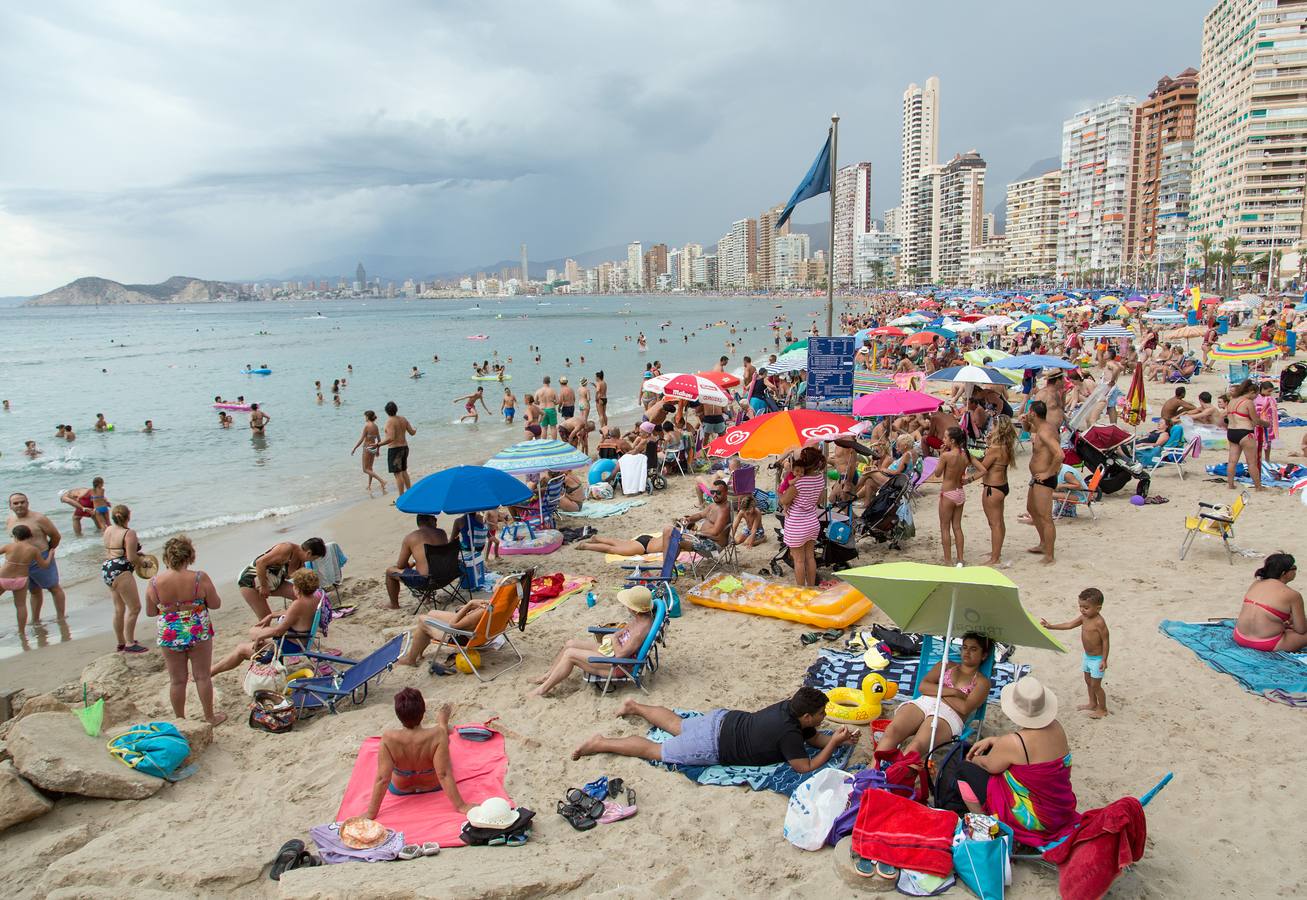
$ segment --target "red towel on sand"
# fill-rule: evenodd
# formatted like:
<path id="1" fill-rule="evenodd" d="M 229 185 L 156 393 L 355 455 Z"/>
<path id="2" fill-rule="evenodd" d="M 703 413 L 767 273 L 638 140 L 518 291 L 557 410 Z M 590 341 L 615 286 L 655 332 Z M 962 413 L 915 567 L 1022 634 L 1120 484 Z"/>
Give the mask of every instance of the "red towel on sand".
<path id="1" fill-rule="evenodd" d="M 859 856 L 902 868 L 907 868 L 945 877 L 953 873 L 952 841 L 959 819 L 955 813 L 945 810 L 936 810 L 884 790 L 868 790 L 863 793 L 852 836 L 852 850 Z"/>
<path id="2" fill-rule="evenodd" d="M 464 846 L 459 836 L 467 816 L 456 811 L 443 792 L 398 796 L 386 791 L 376 819 L 391 829 L 404 832 L 406 843 L 438 842 L 442 847 Z M 492 796 L 508 797 L 504 783 L 507 769 L 507 758 L 502 734 L 495 733 L 490 740 L 482 743 L 465 740 L 456 733 L 450 733 L 451 766 L 461 795 L 466 803 L 475 805 Z M 366 814 L 375 780 L 380 736 L 364 739 L 335 820 L 341 821 L 352 816 Z"/>
<path id="3" fill-rule="evenodd" d="M 1078 829 L 1068 840 L 1044 854 L 1044 859 L 1058 865 L 1060 895 L 1065 900 L 1100 900 L 1124 867 L 1143 857 L 1146 840 L 1146 820 L 1140 801 L 1133 797 L 1125 797 L 1101 809 L 1084 812 Z"/>

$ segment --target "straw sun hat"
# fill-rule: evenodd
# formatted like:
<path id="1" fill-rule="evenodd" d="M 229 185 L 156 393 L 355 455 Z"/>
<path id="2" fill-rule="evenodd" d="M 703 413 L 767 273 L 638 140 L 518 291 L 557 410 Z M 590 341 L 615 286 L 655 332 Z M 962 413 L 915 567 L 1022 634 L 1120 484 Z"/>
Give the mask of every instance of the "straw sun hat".
<path id="1" fill-rule="evenodd" d="M 470 809 L 467 814 L 467 822 L 474 827 L 493 829 L 505 829 L 510 827 L 519 820 L 520 812 L 516 809 L 512 808 L 506 798 L 496 797 L 490 797 L 481 804 Z"/>
<path id="2" fill-rule="evenodd" d="M 652 594 L 647 587 L 635 586 L 623 590 L 617 593 L 616 599 L 635 613 L 648 613 L 652 607 Z"/>
<path id="3" fill-rule="evenodd" d="M 1045 727 L 1056 718 L 1058 710 L 1058 702 L 1055 694 L 1032 675 L 1027 675 L 1004 687 L 1001 692 L 1001 708 L 1010 720 L 1019 727 L 1036 729 Z"/>
<path id="4" fill-rule="evenodd" d="M 148 579 L 156 575 L 159 569 L 158 559 L 154 554 L 138 554 L 138 561 L 134 569 L 135 573 L 139 578 Z"/>

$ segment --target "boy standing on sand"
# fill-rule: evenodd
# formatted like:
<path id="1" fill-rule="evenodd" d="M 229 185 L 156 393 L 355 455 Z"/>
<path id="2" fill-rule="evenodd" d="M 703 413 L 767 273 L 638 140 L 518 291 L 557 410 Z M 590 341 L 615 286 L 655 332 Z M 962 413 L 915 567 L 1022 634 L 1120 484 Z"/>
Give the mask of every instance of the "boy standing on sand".
<path id="1" fill-rule="evenodd" d="M 1040 620 L 1041 625 L 1050 630 L 1069 630 L 1081 627 L 1084 654 L 1082 666 L 1090 702 L 1076 708 L 1089 711 L 1090 718 L 1103 718 L 1108 714 L 1102 680 L 1107 667 L 1109 650 L 1109 629 L 1101 614 L 1105 596 L 1099 589 L 1090 587 L 1082 591 L 1078 597 L 1080 616 L 1069 622 L 1051 625 L 1045 618 Z"/>

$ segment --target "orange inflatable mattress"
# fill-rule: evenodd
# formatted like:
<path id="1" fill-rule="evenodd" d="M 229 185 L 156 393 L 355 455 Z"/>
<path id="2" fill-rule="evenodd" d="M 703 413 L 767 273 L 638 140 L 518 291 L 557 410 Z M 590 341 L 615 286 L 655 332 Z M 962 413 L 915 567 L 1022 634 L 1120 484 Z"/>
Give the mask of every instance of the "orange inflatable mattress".
<path id="1" fill-rule="evenodd" d="M 747 573 L 738 574 L 718 573 L 689 590 L 686 596 L 692 603 L 713 608 L 778 618 L 824 628 L 845 628 L 860 620 L 872 609 L 872 602 L 851 586 L 841 583 L 823 590 L 775 583 Z"/>

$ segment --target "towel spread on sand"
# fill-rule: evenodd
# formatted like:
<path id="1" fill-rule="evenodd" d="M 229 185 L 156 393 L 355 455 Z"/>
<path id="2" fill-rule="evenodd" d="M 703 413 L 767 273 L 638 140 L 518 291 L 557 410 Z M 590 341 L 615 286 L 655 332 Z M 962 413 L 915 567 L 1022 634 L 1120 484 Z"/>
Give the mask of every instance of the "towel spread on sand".
<path id="1" fill-rule="evenodd" d="M 688 766 L 670 765 L 650 760 L 649 764 L 675 772 L 679 772 L 698 784 L 729 786 L 748 785 L 754 791 L 769 790 L 788 796 L 814 773 L 799 774 L 785 763 L 762 766 Z M 848 761 L 853 748 L 846 744 L 836 749 L 826 767 L 842 768 Z M 661 744 L 672 736 L 667 732 L 657 728 L 650 728 L 646 735 L 647 739 Z M 702 712 L 674 709 L 676 713 L 683 719 L 701 716 Z M 817 747 L 806 747 L 810 759 L 820 751 Z"/>
<path id="2" fill-rule="evenodd" d="M 803 684 L 827 691 L 839 687 L 859 688 L 863 679 L 873 671 L 863 662 L 863 654 L 825 648 L 821 648 L 817 660 L 808 668 Z M 900 696 L 905 699 L 910 696 L 920 658 L 906 657 L 891 658 L 889 666 L 877 673 L 898 684 Z M 988 699 L 988 703 L 999 703 L 1001 688 L 1030 672 L 1030 664 L 995 663 L 991 689 Z"/>
<path id="3" fill-rule="evenodd" d="M 663 561 L 663 552 L 653 552 L 632 556 L 625 556 L 611 553 L 605 554 L 604 559 L 607 564 L 620 563 L 624 565 L 633 565 L 648 569 L 654 569 L 661 568 Z M 697 555 L 689 551 L 683 551 L 678 554 L 677 564 L 689 564 L 697 561 Z"/>
<path id="4" fill-rule="evenodd" d="M 1266 487 L 1289 488 L 1299 479 L 1307 474 L 1307 468 L 1294 464 L 1283 466 L 1276 466 L 1264 461 L 1261 465 L 1262 483 Z M 1251 485 L 1252 481 L 1248 473 L 1246 463 L 1237 463 L 1234 480 L 1245 485 Z M 1207 466 L 1206 470 L 1208 474 L 1224 478 L 1227 472 L 1227 463 L 1223 462 Z"/>
<path id="5" fill-rule="evenodd" d="M 564 575 L 561 593 L 555 596 L 537 601 L 533 596 L 529 603 L 527 618 L 528 623 L 535 620 L 538 616 L 558 606 L 571 596 L 591 588 L 596 582 L 595 578 L 587 576 Z"/>
<path id="6" fill-rule="evenodd" d="M 593 519 L 604 518 L 619 515 L 631 509 L 644 505 L 647 501 L 642 499 L 603 502 L 589 501 L 578 511 L 560 511 L 560 515 L 570 517 Z"/>
<path id="7" fill-rule="evenodd" d="M 464 845 L 459 835 L 467 817 L 456 810 L 442 791 L 400 796 L 386 791 L 376 820 L 402 834 L 408 843 L 438 842 L 441 847 L 458 847 Z M 508 764 L 503 734 L 496 733 L 486 742 L 468 741 L 452 730 L 449 738 L 451 767 L 464 801 L 475 805 L 492 796 L 509 798 L 504 783 Z M 352 816 L 367 814 L 375 779 L 380 736 L 372 736 L 363 741 L 335 820 L 342 821 Z"/>
<path id="8" fill-rule="evenodd" d="M 1204 662 L 1219 672 L 1230 675 L 1246 690 L 1272 701 L 1299 708 L 1307 708 L 1307 654 L 1296 654 L 1274 651 L 1260 651 L 1235 644 L 1232 637 L 1234 619 L 1226 619 L 1207 623 L 1191 623 L 1165 619 L 1159 626 L 1160 631 L 1190 649 Z"/>

